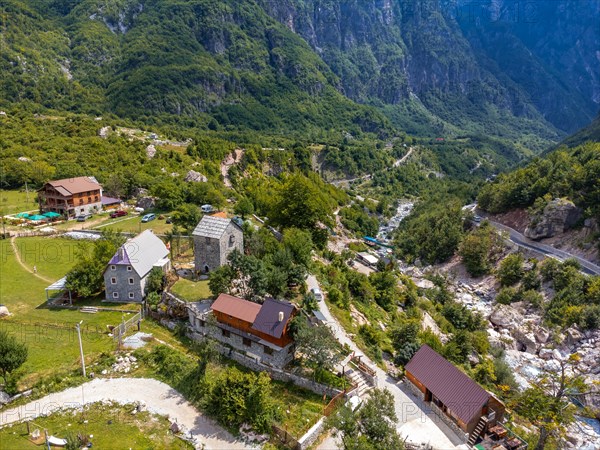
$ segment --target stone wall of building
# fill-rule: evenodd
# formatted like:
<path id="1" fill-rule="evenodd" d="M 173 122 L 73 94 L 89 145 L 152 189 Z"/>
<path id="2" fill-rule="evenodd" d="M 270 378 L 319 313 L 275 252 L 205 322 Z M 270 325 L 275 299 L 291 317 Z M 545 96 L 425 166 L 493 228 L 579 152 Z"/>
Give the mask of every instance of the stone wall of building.
<path id="1" fill-rule="evenodd" d="M 220 241 L 219 255 L 220 261 L 220 265 L 224 265 L 228 263 L 228 257 L 230 253 L 237 249 L 241 254 L 244 251 L 243 246 L 243 233 L 240 228 L 231 222 L 227 228 Z"/>
<path id="2" fill-rule="evenodd" d="M 298 386 L 311 391 L 319 395 L 325 395 L 333 397 L 343 392 L 336 388 L 319 383 L 276 367 L 270 366 L 262 363 L 258 360 L 252 358 L 228 347 L 224 345 L 218 345 L 218 349 L 220 353 L 252 370 L 257 372 L 266 371 L 270 375 L 272 379 L 285 382 L 290 382 Z M 196 340 L 205 339 L 211 335 L 192 332 L 190 338 Z"/>
<path id="3" fill-rule="evenodd" d="M 294 356 L 295 347 L 293 343 L 279 349 L 278 351 L 276 346 L 268 346 L 261 343 L 258 337 L 221 323 L 216 322 L 213 317 L 209 315 L 207 320 L 203 321 L 195 316 L 191 319 L 191 323 L 195 331 L 210 336 L 211 338 L 231 347 L 239 352 L 242 352 L 249 357 L 258 361 L 263 364 L 280 368 L 282 368 L 293 360 Z"/>
<path id="4" fill-rule="evenodd" d="M 223 234 L 220 239 L 212 238 L 208 238 L 200 236 L 194 236 L 194 252 L 195 270 L 199 272 L 205 272 L 205 266 L 208 266 L 210 272 L 215 269 L 228 263 L 227 259 L 230 253 L 236 249 L 243 254 L 243 233 L 241 229 L 232 222 L 231 222 Z"/>
<path id="5" fill-rule="evenodd" d="M 144 295 L 145 279 L 141 279 L 135 270 L 130 266 L 117 264 L 113 266 L 109 265 L 104 273 L 105 291 L 105 300 L 111 302 L 125 302 L 129 303 L 136 302 L 142 303 Z M 116 284 L 112 284 L 112 279 L 116 279 Z M 133 284 L 128 283 L 131 278 L 133 280 Z M 118 297 L 114 298 L 114 293 L 117 293 Z"/>

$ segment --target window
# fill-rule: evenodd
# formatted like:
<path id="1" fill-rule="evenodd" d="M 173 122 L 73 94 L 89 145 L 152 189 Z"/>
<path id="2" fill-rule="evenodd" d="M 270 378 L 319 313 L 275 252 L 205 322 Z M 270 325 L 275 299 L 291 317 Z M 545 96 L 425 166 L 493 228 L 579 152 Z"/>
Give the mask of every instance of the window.
<path id="1" fill-rule="evenodd" d="M 112 271 L 115 271 L 116 270 L 116 266 L 115 265 L 111 265 L 110 267 Z"/>
<path id="2" fill-rule="evenodd" d="M 274 354 L 273 353 L 273 349 L 272 348 L 265 345 L 263 345 L 263 349 L 265 354 L 270 355 Z"/>
<path id="3" fill-rule="evenodd" d="M 197 319 L 197 323 L 199 327 L 204 327 L 205 325 L 205 321 L 201 319 Z"/>
<path id="4" fill-rule="evenodd" d="M 221 328 L 222 334 L 222 336 L 226 337 L 230 337 L 230 332 L 228 330 L 222 329 Z"/>
<path id="5" fill-rule="evenodd" d="M 235 241 L 235 237 L 232 233 L 229 238 L 229 245 L 230 247 L 234 245 Z"/>
<path id="6" fill-rule="evenodd" d="M 127 266 L 127 271 L 132 271 L 132 267 L 131 266 Z"/>
<path id="7" fill-rule="evenodd" d="M 134 298 L 134 294 L 133 292 L 129 292 L 129 299 L 133 299 Z"/>
<path id="8" fill-rule="evenodd" d="M 118 297 L 119 299 L 119 293 L 117 292 L 113 292 L 113 298 L 117 299 Z"/>
<path id="9" fill-rule="evenodd" d="M 211 238 L 207 237 L 205 238 L 205 242 L 208 246 L 210 244 L 211 240 Z"/>
<path id="10" fill-rule="evenodd" d="M 117 282 L 116 278 L 112 277 L 111 280 L 111 284 L 117 284 Z"/>
<path id="11" fill-rule="evenodd" d="M 251 347 L 252 342 L 251 341 L 249 338 L 245 338 L 244 336 L 243 341 L 243 345 L 249 347 Z"/>
<path id="12" fill-rule="evenodd" d="M 88 203 L 91 203 L 91 197 L 88 197 L 87 199 Z"/>
<path id="13" fill-rule="evenodd" d="M 134 284 L 134 280 L 133 278 L 129 278 L 128 281 L 130 285 L 133 285 Z"/>
<path id="14" fill-rule="evenodd" d="M 79 202 L 80 205 L 83 204 L 83 199 L 81 198 L 80 197 Z"/>

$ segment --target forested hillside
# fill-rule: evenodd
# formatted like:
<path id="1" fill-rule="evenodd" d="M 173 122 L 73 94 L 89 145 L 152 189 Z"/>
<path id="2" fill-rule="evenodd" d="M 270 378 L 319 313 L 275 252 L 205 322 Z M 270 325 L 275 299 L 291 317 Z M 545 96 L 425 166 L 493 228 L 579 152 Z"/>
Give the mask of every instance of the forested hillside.
<path id="1" fill-rule="evenodd" d="M 482 189 L 479 196 L 479 203 L 482 208 L 491 212 L 502 212 L 516 208 L 533 206 L 537 199 L 541 200 L 546 196 L 546 200 L 561 197 L 567 197 L 583 210 L 588 217 L 600 218 L 600 143 L 591 142 L 571 149 L 562 148 L 551 153 L 547 157 L 536 159 L 526 166 L 509 173 L 500 175 L 495 182 L 485 185 Z"/>
<path id="2" fill-rule="evenodd" d="M 450 5 L 444 2 L 343 1 L 189 0 L 57 0 L 49 3 L 32 0 L 6 0 L 0 8 L 2 38 L 0 105 L 6 110 L 17 103 L 37 113 L 42 108 L 99 115 L 111 113 L 153 123 L 165 122 L 211 130 L 249 129 L 276 132 L 300 132 L 321 136 L 331 129 L 392 135 L 395 127 L 413 135 L 434 136 L 493 136 L 537 152 L 590 121 L 597 109 L 598 80 L 593 76 L 581 82 L 583 72 L 596 73 L 594 54 L 599 40 L 597 30 L 589 25 L 596 7 L 590 2 L 568 3 L 550 2 L 542 8 L 544 22 L 528 29 L 526 24 L 509 20 L 510 4 L 479 5 L 480 20 L 467 20 L 462 2 Z M 563 54 L 550 54 L 539 40 L 549 28 L 561 36 Z"/>

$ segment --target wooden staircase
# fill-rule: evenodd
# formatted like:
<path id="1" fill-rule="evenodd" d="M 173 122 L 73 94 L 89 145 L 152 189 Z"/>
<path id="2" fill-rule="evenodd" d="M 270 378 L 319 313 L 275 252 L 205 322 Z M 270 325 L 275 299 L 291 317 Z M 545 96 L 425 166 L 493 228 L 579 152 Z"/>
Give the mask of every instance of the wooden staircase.
<path id="1" fill-rule="evenodd" d="M 475 444 L 478 438 L 479 438 L 486 428 L 488 423 L 488 417 L 484 416 L 480 418 L 480 419 L 472 433 L 471 433 L 469 438 L 467 444 L 471 447 Z"/>
<path id="2" fill-rule="evenodd" d="M 346 371 L 346 375 L 351 381 L 353 385 L 357 386 L 358 390 L 356 395 L 360 396 L 372 388 L 369 382 L 366 378 L 361 371 L 354 369 L 350 369 Z"/>

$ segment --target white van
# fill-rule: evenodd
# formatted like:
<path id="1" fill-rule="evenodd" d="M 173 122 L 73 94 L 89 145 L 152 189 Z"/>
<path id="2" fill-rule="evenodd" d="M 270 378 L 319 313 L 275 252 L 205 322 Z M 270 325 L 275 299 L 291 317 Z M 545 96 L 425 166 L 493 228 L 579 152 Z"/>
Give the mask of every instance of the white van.
<path id="1" fill-rule="evenodd" d="M 213 208 L 212 205 L 208 204 L 204 204 L 206 205 L 202 205 L 201 208 L 202 213 L 209 213 L 213 212 Z"/>
<path id="2" fill-rule="evenodd" d="M 312 290 L 311 288 L 311 293 L 312 293 L 317 301 L 322 301 L 324 298 L 322 293 L 320 289 L 318 288 L 313 288 Z"/>

